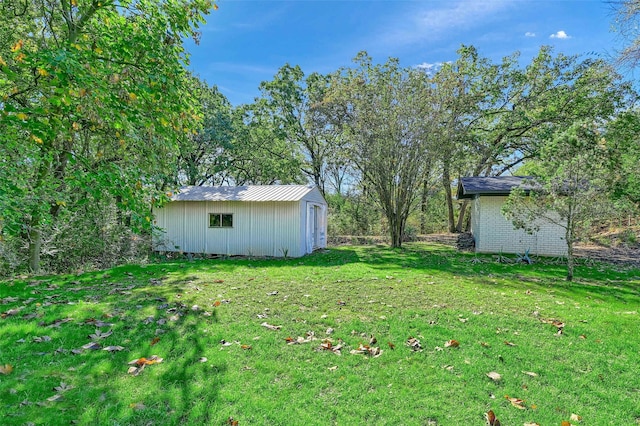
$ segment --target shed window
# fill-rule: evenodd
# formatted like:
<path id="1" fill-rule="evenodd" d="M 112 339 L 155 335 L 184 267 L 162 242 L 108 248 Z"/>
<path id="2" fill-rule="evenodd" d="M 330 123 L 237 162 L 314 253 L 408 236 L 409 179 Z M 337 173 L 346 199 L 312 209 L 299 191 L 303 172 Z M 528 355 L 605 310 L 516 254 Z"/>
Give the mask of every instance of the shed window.
<path id="1" fill-rule="evenodd" d="M 209 227 L 214 228 L 233 227 L 233 214 L 215 213 L 209 213 Z"/>

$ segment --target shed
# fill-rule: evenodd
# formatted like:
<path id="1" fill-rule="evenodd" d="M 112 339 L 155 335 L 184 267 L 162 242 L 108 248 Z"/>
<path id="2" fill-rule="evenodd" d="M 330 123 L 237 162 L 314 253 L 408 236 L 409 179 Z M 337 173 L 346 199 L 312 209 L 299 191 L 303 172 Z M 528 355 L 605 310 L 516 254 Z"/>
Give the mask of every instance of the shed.
<path id="1" fill-rule="evenodd" d="M 316 249 L 326 247 L 327 237 L 327 203 L 317 187 L 298 185 L 271 185 L 267 186 L 222 186 L 218 187 L 190 186 L 181 188 L 166 205 L 154 211 L 155 225 L 163 231 L 154 238 L 154 250 L 161 251 L 230 255 L 289 257 L 300 257 Z"/>
<path id="2" fill-rule="evenodd" d="M 520 187 L 527 193 L 532 187 L 527 182 L 532 177 L 522 176 L 499 176 L 495 177 L 462 177 L 458 183 L 457 198 L 471 200 L 471 230 L 474 239 L 476 252 L 493 253 L 524 253 L 528 250 L 530 254 L 549 256 L 566 256 L 567 252 L 564 228 L 555 223 L 541 219 L 536 224 L 538 231 L 530 234 L 521 229 L 515 229 L 513 223 L 502 214 L 502 207 L 513 188 Z"/>

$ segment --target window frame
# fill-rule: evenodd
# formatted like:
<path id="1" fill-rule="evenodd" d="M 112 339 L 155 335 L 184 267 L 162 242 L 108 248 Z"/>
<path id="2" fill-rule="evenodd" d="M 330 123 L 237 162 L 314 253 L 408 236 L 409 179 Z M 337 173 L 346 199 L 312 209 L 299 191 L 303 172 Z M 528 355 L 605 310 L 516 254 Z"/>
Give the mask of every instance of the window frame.
<path id="1" fill-rule="evenodd" d="M 229 228 L 233 228 L 233 213 L 221 213 L 216 212 L 212 213 L 208 213 L 208 228 L 213 229 Z M 217 222 L 218 224 L 213 223 L 216 216 L 218 218 Z M 229 222 L 231 224 L 224 225 Z"/>

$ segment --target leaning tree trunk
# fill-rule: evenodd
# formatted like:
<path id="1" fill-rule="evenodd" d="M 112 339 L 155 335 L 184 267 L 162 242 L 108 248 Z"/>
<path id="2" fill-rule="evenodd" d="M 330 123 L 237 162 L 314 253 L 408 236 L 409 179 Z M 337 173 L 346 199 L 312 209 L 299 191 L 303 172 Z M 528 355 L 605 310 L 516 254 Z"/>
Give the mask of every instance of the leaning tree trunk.
<path id="1" fill-rule="evenodd" d="M 443 167 L 442 183 L 444 188 L 446 200 L 448 211 L 448 228 L 449 232 L 454 233 L 456 230 L 454 211 L 453 201 L 451 189 L 451 185 L 450 174 L 448 164 Z"/>
<path id="2" fill-rule="evenodd" d="M 456 232 L 464 232 L 465 230 L 465 224 L 466 210 L 468 206 L 468 202 L 466 199 L 462 204 L 460 210 L 457 223 L 456 226 Z"/>

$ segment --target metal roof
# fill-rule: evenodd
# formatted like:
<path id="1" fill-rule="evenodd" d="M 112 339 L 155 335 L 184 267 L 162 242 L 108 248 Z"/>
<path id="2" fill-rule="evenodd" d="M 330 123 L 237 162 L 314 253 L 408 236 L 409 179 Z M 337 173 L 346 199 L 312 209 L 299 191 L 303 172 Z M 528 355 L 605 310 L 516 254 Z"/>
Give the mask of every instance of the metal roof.
<path id="1" fill-rule="evenodd" d="M 529 176 L 496 176 L 492 177 L 467 177 L 461 178 L 458 184 L 457 199 L 467 199 L 472 198 L 477 195 L 509 195 L 512 189 L 516 187 L 521 187 L 527 192 L 532 189 L 533 177 Z"/>
<path id="2" fill-rule="evenodd" d="M 190 186 L 182 187 L 179 191 L 171 197 L 171 201 L 248 201 L 259 202 L 282 201 L 299 201 L 312 191 L 317 190 L 315 187 L 302 185 L 257 185 L 253 186 Z"/>

